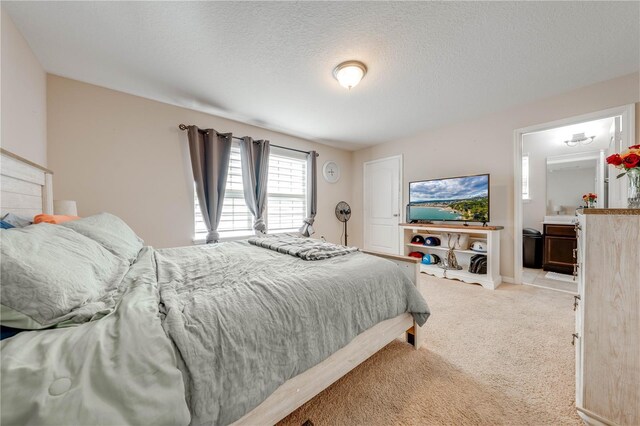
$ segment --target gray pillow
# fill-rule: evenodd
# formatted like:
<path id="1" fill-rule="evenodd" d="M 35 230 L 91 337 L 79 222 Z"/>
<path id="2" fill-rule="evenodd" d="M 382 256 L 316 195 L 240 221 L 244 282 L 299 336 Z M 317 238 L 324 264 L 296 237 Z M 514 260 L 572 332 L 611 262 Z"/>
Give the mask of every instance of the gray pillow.
<path id="1" fill-rule="evenodd" d="M 129 267 L 125 261 L 112 254 L 96 242 L 67 228 L 57 225 L 43 223 L 23 228 L 0 230 L 1 247 L 0 276 L 2 284 L 0 288 L 0 324 L 13 328 L 36 329 L 87 321 L 99 313 L 112 308 L 107 296 L 116 291 Z"/>
<path id="2" fill-rule="evenodd" d="M 14 213 L 7 213 L 2 219 L 2 221 L 6 222 L 12 225 L 17 228 L 25 227 L 33 223 L 32 218 L 29 218 L 13 214 Z"/>
<path id="3" fill-rule="evenodd" d="M 139 251 L 143 248 L 144 243 L 124 221 L 118 217 L 109 213 L 102 213 L 73 221 L 63 222 L 61 226 L 69 228 L 97 242 L 116 256 L 126 260 L 130 264 L 136 261 Z"/>

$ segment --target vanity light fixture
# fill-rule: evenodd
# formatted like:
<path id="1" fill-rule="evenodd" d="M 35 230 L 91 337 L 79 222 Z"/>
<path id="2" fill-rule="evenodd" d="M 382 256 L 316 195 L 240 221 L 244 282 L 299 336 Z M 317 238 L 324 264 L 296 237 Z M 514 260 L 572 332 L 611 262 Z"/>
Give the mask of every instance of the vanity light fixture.
<path id="1" fill-rule="evenodd" d="M 350 90 L 358 84 L 367 73 L 367 68 L 365 64 L 359 61 L 351 60 L 342 63 L 335 67 L 333 71 L 333 75 L 340 85 Z"/>
<path id="2" fill-rule="evenodd" d="M 564 142 L 567 146 L 572 147 L 574 147 L 580 145 L 587 145 L 591 143 L 592 143 L 595 138 L 595 136 L 586 137 L 584 133 L 576 133 L 578 134 L 573 134 L 571 139 L 569 140 L 565 140 Z"/>

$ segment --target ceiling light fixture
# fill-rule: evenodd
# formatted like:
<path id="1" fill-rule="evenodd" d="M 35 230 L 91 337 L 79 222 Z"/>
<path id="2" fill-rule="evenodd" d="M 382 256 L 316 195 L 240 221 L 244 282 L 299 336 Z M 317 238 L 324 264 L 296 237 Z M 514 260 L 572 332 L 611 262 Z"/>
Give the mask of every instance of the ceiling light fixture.
<path id="1" fill-rule="evenodd" d="M 592 143 L 595 138 L 595 136 L 586 137 L 584 133 L 576 133 L 578 134 L 573 134 L 571 139 L 569 140 L 565 140 L 564 142 L 567 146 L 572 147 L 574 147 L 581 144 L 583 145 L 587 145 L 591 143 Z"/>
<path id="2" fill-rule="evenodd" d="M 365 64 L 359 61 L 351 60 L 352 61 L 347 61 L 340 64 L 334 68 L 333 73 L 334 78 L 338 81 L 340 85 L 350 90 L 358 84 L 367 73 L 367 68 Z"/>

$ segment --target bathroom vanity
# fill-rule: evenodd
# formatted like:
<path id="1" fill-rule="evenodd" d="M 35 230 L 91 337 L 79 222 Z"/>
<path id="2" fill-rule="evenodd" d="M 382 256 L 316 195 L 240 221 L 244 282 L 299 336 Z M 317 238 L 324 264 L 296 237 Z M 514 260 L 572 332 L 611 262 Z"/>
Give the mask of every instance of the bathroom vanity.
<path id="1" fill-rule="evenodd" d="M 544 244 L 543 263 L 543 270 L 572 275 L 574 271 L 575 258 L 574 257 L 577 246 L 577 239 L 575 227 L 575 223 L 577 219 L 575 216 L 568 216 L 550 217 L 548 215 L 543 223 Z"/>

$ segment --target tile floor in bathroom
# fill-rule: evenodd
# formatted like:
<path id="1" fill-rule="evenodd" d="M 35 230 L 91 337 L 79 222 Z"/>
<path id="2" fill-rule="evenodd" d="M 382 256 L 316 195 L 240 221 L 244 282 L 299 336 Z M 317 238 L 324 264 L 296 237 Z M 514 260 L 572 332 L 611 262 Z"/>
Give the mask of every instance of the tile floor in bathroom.
<path id="1" fill-rule="evenodd" d="M 546 278 L 547 271 L 540 269 L 523 268 L 523 276 L 522 281 L 523 283 L 532 285 L 570 293 L 577 294 L 577 282 L 570 282 L 559 280 Z"/>

